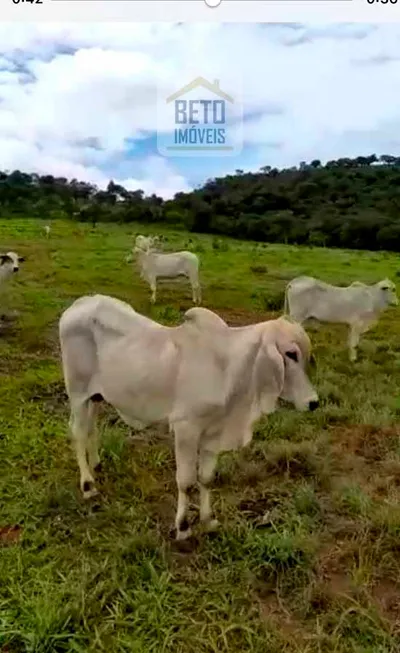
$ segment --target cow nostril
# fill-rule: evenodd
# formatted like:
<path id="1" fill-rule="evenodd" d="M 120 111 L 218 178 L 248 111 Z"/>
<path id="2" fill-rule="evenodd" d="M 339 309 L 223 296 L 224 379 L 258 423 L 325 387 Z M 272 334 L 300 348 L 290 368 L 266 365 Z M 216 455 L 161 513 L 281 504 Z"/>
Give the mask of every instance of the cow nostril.
<path id="1" fill-rule="evenodd" d="M 319 401 L 317 400 L 313 400 L 309 402 L 309 410 L 312 411 L 316 410 L 319 406 Z"/>

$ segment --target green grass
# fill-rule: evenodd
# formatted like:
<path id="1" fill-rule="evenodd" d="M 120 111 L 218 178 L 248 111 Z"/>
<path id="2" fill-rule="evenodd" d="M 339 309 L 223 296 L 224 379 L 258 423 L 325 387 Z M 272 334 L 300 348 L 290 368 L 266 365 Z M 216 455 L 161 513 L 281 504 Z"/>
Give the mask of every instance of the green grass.
<path id="1" fill-rule="evenodd" d="M 178 548 L 171 537 L 176 501 L 173 446 L 161 429 L 149 429 L 148 440 L 130 440 L 129 431 L 109 410 L 104 410 L 102 425 L 104 471 L 100 480 L 101 500 L 88 505 L 80 498 L 77 464 L 66 436 L 68 413 L 59 360 L 57 325 L 62 310 L 81 294 L 100 292 L 126 300 L 138 310 L 165 324 L 174 324 L 191 304 L 188 286 L 160 285 L 157 306 L 149 305 L 150 291 L 126 259 L 134 234 L 151 231 L 139 226 L 89 226 L 56 222 L 47 241 L 36 221 L 7 221 L 0 223 L 1 247 L 27 256 L 26 262 L 1 295 L 1 312 L 19 312 L 0 332 L 0 650 L 4 653 L 102 653 L 240 653 L 386 653 L 400 651 L 400 430 L 397 425 L 400 411 L 400 309 L 388 309 L 375 329 L 362 338 L 358 362 L 348 363 L 345 330 L 338 326 L 309 327 L 318 366 L 311 374 L 322 398 L 322 409 L 306 415 L 287 408 L 259 422 L 252 445 L 245 450 L 221 456 L 215 487 L 215 505 L 223 526 L 216 537 L 201 537 L 188 552 Z M 396 281 L 399 269 L 397 255 L 266 245 L 210 238 L 165 231 L 168 249 L 189 247 L 200 255 L 204 303 L 234 325 L 257 322 L 279 315 L 286 281 L 299 274 L 311 274 L 332 283 L 373 282 L 387 276 Z"/>

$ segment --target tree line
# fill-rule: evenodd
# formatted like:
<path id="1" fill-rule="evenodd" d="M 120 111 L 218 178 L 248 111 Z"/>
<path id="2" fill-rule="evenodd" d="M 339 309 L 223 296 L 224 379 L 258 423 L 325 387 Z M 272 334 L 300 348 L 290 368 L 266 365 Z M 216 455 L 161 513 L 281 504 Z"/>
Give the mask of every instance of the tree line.
<path id="1" fill-rule="evenodd" d="M 328 161 L 324 166 L 318 159 L 282 170 L 267 165 L 253 173 L 236 170 L 234 174 L 207 180 L 202 186 L 188 193 L 177 193 L 173 199 L 164 200 L 156 195 L 145 196 L 142 190 L 129 191 L 111 180 L 104 191 L 92 184 L 74 179 L 25 173 L 18 170 L 11 172 L 0 172 L 0 217 L 29 216 L 43 219 L 66 218 L 87 222 L 152 223 L 162 223 L 194 232 L 216 234 L 261 241 L 360 249 L 400 251 L 400 156 L 374 155 Z"/>

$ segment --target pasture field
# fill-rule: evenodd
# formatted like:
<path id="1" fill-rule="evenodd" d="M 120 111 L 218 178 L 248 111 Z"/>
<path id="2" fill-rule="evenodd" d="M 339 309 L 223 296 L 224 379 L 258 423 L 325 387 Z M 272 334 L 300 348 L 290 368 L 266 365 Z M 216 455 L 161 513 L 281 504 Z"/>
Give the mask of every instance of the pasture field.
<path id="1" fill-rule="evenodd" d="M 99 292 L 127 300 L 136 309 L 166 324 L 176 324 L 191 302 L 189 285 L 159 285 L 157 306 L 150 306 L 148 287 L 125 260 L 134 233 L 163 233 L 169 238 L 165 249 L 190 248 L 200 255 L 204 305 L 216 311 L 233 326 L 276 317 L 281 311 L 285 283 L 297 274 L 311 274 L 333 283 L 374 282 L 386 276 L 398 281 L 400 265 L 397 255 L 247 243 L 192 235 L 181 233 L 137 226 L 100 225 L 96 227 L 55 221 L 48 241 L 35 220 L 1 221 L 1 251 L 14 250 L 28 258 L 1 296 L 1 312 L 10 314 L 0 329 L 0 649 L 4 653 L 334 653 L 387 653 L 400 651 L 400 307 L 387 310 L 376 327 L 361 339 L 358 362 L 348 363 L 345 328 L 338 326 L 309 326 L 317 364 L 311 375 L 323 401 L 320 410 L 304 415 L 287 408 L 259 422 L 250 448 L 221 456 L 215 486 L 215 508 L 223 527 L 214 537 L 203 536 L 184 550 L 172 541 L 176 496 L 173 448 L 165 427 L 148 428 L 146 438 L 134 436 L 109 408 L 102 411 L 103 471 L 99 480 L 100 498 L 86 504 L 79 494 L 77 462 L 66 436 L 68 412 L 60 366 L 57 325 L 60 314 L 79 295 Z"/>

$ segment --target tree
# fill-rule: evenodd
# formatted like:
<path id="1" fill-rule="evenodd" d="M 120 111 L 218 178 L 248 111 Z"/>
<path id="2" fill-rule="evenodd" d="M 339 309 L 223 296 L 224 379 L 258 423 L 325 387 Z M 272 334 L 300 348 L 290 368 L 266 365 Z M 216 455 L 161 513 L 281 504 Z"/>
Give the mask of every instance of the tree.
<path id="1" fill-rule="evenodd" d="M 318 159 L 281 169 L 266 165 L 253 173 L 238 169 L 234 174 L 208 179 L 190 192 L 176 194 L 174 198 L 166 201 L 155 194 L 148 196 L 139 188 L 129 190 L 111 180 L 105 189 L 100 189 L 89 182 L 21 171 L 0 171 L 0 216 L 6 218 L 15 215 L 37 218 L 65 216 L 71 219 L 88 221 L 95 225 L 100 221 L 156 223 L 164 222 L 193 231 L 280 242 L 320 245 L 335 247 L 400 250 L 400 157 L 385 153 L 341 158 L 323 163 Z"/>

